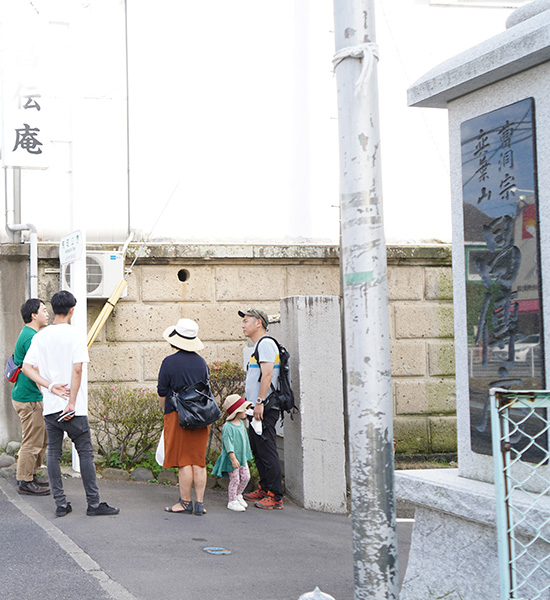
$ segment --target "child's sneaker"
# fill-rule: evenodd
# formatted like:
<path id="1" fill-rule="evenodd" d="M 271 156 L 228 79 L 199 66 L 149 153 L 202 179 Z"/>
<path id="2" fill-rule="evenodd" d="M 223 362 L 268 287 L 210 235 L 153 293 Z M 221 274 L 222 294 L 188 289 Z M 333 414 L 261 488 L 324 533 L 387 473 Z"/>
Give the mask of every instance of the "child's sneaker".
<path id="1" fill-rule="evenodd" d="M 283 509 L 283 502 L 282 498 L 278 500 L 276 500 L 272 492 L 268 492 L 266 496 L 262 499 L 257 501 L 254 503 L 257 508 L 264 509 Z"/>
<path id="2" fill-rule="evenodd" d="M 233 500 L 228 503 L 227 508 L 230 510 L 237 512 L 243 512 L 247 509 L 246 508 L 242 506 L 240 502 L 237 500 Z"/>
<path id="3" fill-rule="evenodd" d="M 245 501 L 242 494 L 236 496 L 236 500 L 246 509 L 248 507 L 248 503 Z"/>
<path id="4" fill-rule="evenodd" d="M 243 494 L 243 498 L 246 500 L 253 501 L 260 500 L 266 497 L 267 496 L 267 492 L 265 492 L 260 486 L 258 489 L 252 492 Z"/>

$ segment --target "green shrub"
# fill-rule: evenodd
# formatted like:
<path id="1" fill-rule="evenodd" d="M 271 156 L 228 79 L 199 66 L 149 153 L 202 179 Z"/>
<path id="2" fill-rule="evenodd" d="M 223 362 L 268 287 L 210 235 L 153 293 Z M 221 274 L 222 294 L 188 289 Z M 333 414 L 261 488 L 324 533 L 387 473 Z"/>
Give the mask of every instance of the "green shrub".
<path id="1" fill-rule="evenodd" d="M 146 453 L 138 463 L 134 465 L 134 468 L 142 467 L 150 470 L 153 474 L 154 479 L 157 479 L 161 471 L 164 470 L 163 467 L 156 462 L 155 451 L 151 451 Z M 170 468 L 165 470 L 172 471 L 176 473 L 178 472 L 178 468 Z"/>
<path id="2" fill-rule="evenodd" d="M 99 453 L 103 456 L 106 465 L 121 468 L 133 468 L 144 462 L 149 462 L 149 453 L 154 453 L 163 428 L 163 415 L 156 393 L 148 390 L 131 388 L 126 386 L 112 384 L 89 389 L 89 410 L 91 426 L 94 432 Z"/>
<path id="3" fill-rule="evenodd" d="M 235 394 L 244 395 L 245 379 L 246 373 L 239 365 L 228 360 L 222 362 L 219 358 L 209 365 L 210 373 L 210 386 L 213 394 L 221 405 L 228 395 Z"/>

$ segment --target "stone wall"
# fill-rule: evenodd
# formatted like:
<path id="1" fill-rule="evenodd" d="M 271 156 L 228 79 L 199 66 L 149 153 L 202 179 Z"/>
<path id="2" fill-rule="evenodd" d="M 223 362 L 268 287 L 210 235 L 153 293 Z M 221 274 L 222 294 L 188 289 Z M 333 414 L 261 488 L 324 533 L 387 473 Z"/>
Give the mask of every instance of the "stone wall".
<path id="1" fill-rule="evenodd" d="M 445 246 L 428 247 L 388 247 L 388 285 L 390 306 L 391 362 L 395 418 L 394 429 L 398 453 L 439 453 L 456 451 L 456 401 L 454 371 L 452 276 L 450 261 L 450 249 Z"/>
<path id="2" fill-rule="evenodd" d="M 28 261 L 20 251 L 21 247 L 14 245 L 7 248 L 1 246 L 0 275 L 0 359 L 3 367 L 13 352 L 15 344 L 23 323 L 20 314 L 20 307 L 25 300 L 25 283 L 27 279 Z M 12 384 L 6 381 L 3 376 L 0 388 L 1 397 L 0 402 L 0 446 L 15 438 L 10 434 L 20 431 L 20 423 L 16 413 L 11 404 L 11 394 Z"/>
<path id="3" fill-rule="evenodd" d="M 164 329 L 182 317 L 194 318 L 200 325 L 199 335 L 205 344 L 203 355 L 208 361 L 229 359 L 241 364 L 244 341 L 237 310 L 254 306 L 262 307 L 270 314 L 280 313 L 280 298 L 301 295 L 340 296 L 338 248 L 333 246 L 263 246 L 150 244 L 145 248 L 128 278 L 128 295 L 120 301 L 90 351 L 89 380 L 91 384 L 116 381 L 154 388 L 161 360 L 171 351 L 162 338 Z M 446 246 L 397 246 L 388 248 L 390 315 L 392 342 L 391 348 L 395 414 L 395 428 L 398 452 L 448 452 L 456 449 L 452 295 L 450 248 Z M 39 297 L 49 299 L 59 288 L 58 246 L 51 244 L 39 244 Z M 29 247 L 22 245 L 1 245 L 2 261 L 11 253 L 26 255 Z M 88 299 L 88 317 L 90 326 L 103 307 L 104 301 Z M 20 327 L 12 328 L 7 344 L 13 346 Z M 138 248 L 130 245 L 126 263 L 130 264 Z M 11 306 L 10 316 L 17 324 L 19 316 Z M 23 292 L 18 291 L 17 307 L 24 301 Z M 96 251 L 104 248 L 88 246 Z"/>

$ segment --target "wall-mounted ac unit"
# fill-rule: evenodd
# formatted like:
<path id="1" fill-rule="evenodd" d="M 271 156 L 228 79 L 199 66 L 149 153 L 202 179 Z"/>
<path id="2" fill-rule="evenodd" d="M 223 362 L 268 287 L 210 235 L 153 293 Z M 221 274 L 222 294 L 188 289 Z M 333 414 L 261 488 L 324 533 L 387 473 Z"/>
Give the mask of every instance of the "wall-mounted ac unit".
<path id="1" fill-rule="evenodd" d="M 123 254 L 119 252 L 97 251 L 88 251 L 86 254 L 86 285 L 88 298 L 108 298 L 124 276 L 124 258 Z M 64 269 L 63 276 L 68 287 L 71 289 L 70 270 L 67 265 Z M 127 296 L 127 291 L 125 290 L 121 297 Z"/>

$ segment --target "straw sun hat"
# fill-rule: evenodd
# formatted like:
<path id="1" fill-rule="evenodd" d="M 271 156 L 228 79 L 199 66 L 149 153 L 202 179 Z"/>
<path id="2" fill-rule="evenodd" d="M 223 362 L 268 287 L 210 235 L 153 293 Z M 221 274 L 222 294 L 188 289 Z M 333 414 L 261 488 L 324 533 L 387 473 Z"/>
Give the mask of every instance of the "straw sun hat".
<path id="1" fill-rule="evenodd" d="M 179 349 L 193 352 L 202 350 L 205 347 L 198 337 L 198 324 L 190 319 L 184 318 L 179 320 L 175 326 L 171 326 L 166 329 L 163 334 L 163 338 L 171 345 Z"/>

